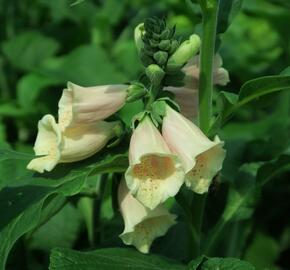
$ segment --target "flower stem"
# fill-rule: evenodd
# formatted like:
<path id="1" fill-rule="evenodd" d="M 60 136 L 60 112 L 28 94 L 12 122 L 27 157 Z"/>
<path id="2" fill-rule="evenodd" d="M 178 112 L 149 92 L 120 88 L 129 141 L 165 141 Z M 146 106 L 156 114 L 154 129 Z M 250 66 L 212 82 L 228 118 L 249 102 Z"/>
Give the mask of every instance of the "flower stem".
<path id="1" fill-rule="evenodd" d="M 200 62 L 199 91 L 199 126 L 204 133 L 207 134 L 210 128 L 212 113 L 212 103 L 213 81 L 213 62 L 215 46 L 218 7 L 219 5 L 219 0 L 200 0 L 200 4 L 203 12 L 202 31 L 203 31 L 202 40 Z M 196 244 L 199 255 L 201 251 L 202 230 L 207 194 L 204 195 L 195 195 L 192 202 L 192 210 L 194 221 L 194 223 L 198 237 Z"/>
<path id="2" fill-rule="evenodd" d="M 199 125 L 202 131 L 206 133 L 209 131 L 211 121 L 212 113 L 212 103 L 213 81 L 213 61 L 214 55 L 216 34 L 217 22 L 217 16 L 218 10 L 219 0 L 202 0 L 201 5 L 203 12 L 203 16 L 202 27 L 203 31 L 201 49 L 200 65 L 199 88 Z"/>

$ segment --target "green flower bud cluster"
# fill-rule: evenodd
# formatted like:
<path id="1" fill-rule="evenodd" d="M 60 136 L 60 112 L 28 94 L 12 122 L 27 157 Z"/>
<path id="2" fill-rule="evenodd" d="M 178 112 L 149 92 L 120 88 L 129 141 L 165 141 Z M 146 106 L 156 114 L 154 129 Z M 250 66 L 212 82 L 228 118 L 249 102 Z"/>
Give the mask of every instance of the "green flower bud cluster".
<path id="1" fill-rule="evenodd" d="M 141 37 L 143 46 L 139 46 L 140 50 L 140 57 L 143 64 L 146 67 L 152 64 L 155 64 L 159 66 L 164 69 L 170 56 L 175 52 L 179 45 L 179 43 L 174 37 L 175 32 L 175 28 L 167 28 L 165 20 L 163 20 L 156 18 L 150 18 L 145 20 L 144 24 L 142 26 Z"/>

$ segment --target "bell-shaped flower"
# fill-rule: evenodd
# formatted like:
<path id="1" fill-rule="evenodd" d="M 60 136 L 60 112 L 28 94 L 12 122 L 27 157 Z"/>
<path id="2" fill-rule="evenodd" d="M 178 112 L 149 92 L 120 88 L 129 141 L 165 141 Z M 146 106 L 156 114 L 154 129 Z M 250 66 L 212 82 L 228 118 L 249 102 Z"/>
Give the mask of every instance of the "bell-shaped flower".
<path id="1" fill-rule="evenodd" d="M 176 216 L 170 213 L 164 206 L 160 205 L 153 210 L 151 210 L 145 207 L 137 200 L 131 195 L 126 185 L 125 181 L 121 181 L 118 192 L 119 206 L 124 220 L 125 226 L 124 230 L 120 237 L 126 245 L 134 245 L 140 252 L 144 253 L 148 253 L 151 245 L 155 238 L 162 236 L 166 233 L 171 226 L 175 224 L 175 220 Z"/>
<path id="2" fill-rule="evenodd" d="M 64 163 L 82 160 L 91 156 L 103 148 L 107 143 L 115 134 L 115 128 L 118 122 L 112 122 L 98 121 L 92 124 L 82 125 L 82 124 L 63 129 L 61 125 L 57 123 L 52 115 L 46 115 L 38 122 L 38 133 L 34 147 L 35 155 L 40 157 L 34 158 L 27 166 L 28 169 L 42 173 L 45 171 L 50 171 L 59 163 Z"/>
<path id="3" fill-rule="evenodd" d="M 185 174 L 181 162 L 177 156 L 171 152 L 161 135 L 148 116 L 147 115 L 134 131 L 131 138 L 129 150 L 129 163 L 130 165 L 125 174 L 127 185 L 133 196 L 145 206 L 151 209 L 153 209 L 168 198 L 176 195 L 184 181 L 184 176 Z"/>
<path id="4" fill-rule="evenodd" d="M 63 89 L 63 94 L 59 103 L 60 110 L 64 111 L 71 115 L 71 121 L 75 123 L 89 124 L 95 122 L 99 120 L 103 120 L 116 112 L 125 104 L 127 95 L 127 91 L 128 85 L 109 85 L 89 87 L 84 87 L 68 82 L 67 89 Z M 67 123 L 68 127 L 71 123 Z"/>
<path id="5" fill-rule="evenodd" d="M 168 87 L 164 89 L 171 92 L 175 95 L 175 101 L 179 104 L 181 112 L 185 117 L 189 119 L 193 119 L 197 117 L 198 113 L 198 98 L 199 76 L 199 72 L 200 66 L 199 59 L 199 55 L 193 58 L 182 70 L 183 70 L 185 74 L 184 83 L 185 83 L 184 87 Z M 225 86 L 229 81 L 229 75 L 227 70 L 222 67 L 222 58 L 217 53 L 214 58 L 213 71 L 213 81 L 214 85 L 218 85 Z"/>
<path id="6" fill-rule="evenodd" d="M 177 154 L 182 161 L 186 173 L 185 182 L 188 187 L 197 193 L 201 194 L 207 192 L 213 178 L 222 167 L 222 164 L 225 157 L 225 151 L 223 148 L 223 144 L 217 136 L 214 141 L 209 140 L 197 126 L 167 105 L 166 108 L 166 114 L 163 119 L 162 134 L 166 142 L 172 151 Z"/>

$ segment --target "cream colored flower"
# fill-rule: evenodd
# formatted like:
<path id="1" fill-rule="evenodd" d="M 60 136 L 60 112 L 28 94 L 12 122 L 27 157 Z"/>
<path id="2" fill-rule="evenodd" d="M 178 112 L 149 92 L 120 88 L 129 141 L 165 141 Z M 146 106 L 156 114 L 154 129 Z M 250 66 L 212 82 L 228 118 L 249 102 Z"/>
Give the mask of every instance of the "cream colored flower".
<path id="1" fill-rule="evenodd" d="M 185 72 L 184 87 L 168 87 L 164 89 L 171 92 L 175 95 L 176 102 L 180 105 L 181 113 L 186 117 L 191 120 L 197 117 L 198 113 L 198 97 L 199 75 L 199 56 L 195 56 L 182 70 Z M 213 73 L 213 83 L 216 85 L 220 85 L 225 86 L 229 81 L 229 75 L 227 70 L 221 67 L 222 65 L 222 61 L 221 56 L 217 54 L 214 58 Z"/>
<path id="2" fill-rule="evenodd" d="M 222 167 L 222 164 L 225 157 L 225 151 L 223 148 L 223 144 L 217 136 L 214 141 L 209 140 L 198 127 L 179 113 L 174 110 L 169 106 L 166 106 L 166 115 L 163 120 L 162 134 L 166 142 L 172 151 L 177 154 L 182 161 L 186 174 L 185 182 L 187 186 L 197 193 L 201 194 L 207 192 L 213 178 Z"/>
<path id="3" fill-rule="evenodd" d="M 63 94 L 60 100 L 59 104 L 59 108 L 62 116 L 69 115 L 71 122 L 66 121 L 66 127 L 74 123 L 90 124 L 99 120 L 102 120 L 110 116 L 116 112 L 125 104 L 127 95 L 127 85 L 111 85 L 88 87 L 82 87 L 72 83 L 68 81 L 67 88 L 63 90 Z"/>
<path id="4" fill-rule="evenodd" d="M 174 154 L 172 154 L 158 130 L 153 124 L 149 117 L 145 117 L 145 118 L 134 131 L 131 138 L 129 150 L 129 161 L 130 165 L 125 174 L 127 185 L 133 196 L 141 202 L 145 206 L 151 209 L 153 209 L 168 198 L 176 195 L 184 181 L 184 170 L 178 157 Z"/>
<path id="5" fill-rule="evenodd" d="M 46 115 L 38 122 L 38 133 L 34 147 L 35 155 L 40 156 L 33 159 L 27 166 L 28 169 L 42 173 L 45 171 L 50 171 L 59 163 L 75 162 L 89 157 L 101 150 L 114 135 L 114 127 L 119 123 L 115 122 L 96 121 L 96 123 L 89 125 L 79 125 L 63 130 L 62 129 L 61 125 L 57 124 L 53 116 L 51 115 Z"/>
<path id="6" fill-rule="evenodd" d="M 153 210 L 151 210 L 145 207 L 137 200 L 131 195 L 128 189 L 124 180 L 120 183 L 118 195 L 120 209 L 124 220 L 125 226 L 124 230 L 120 237 L 126 245 L 134 245 L 140 252 L 144 253 L 148 253 L 151 245 L 155 238 L 162 236 L 166 233 L 171 226 L 175 224 L 175 220 L 176 216 L 169 213 L 167 209 L 161 205 Z"/>

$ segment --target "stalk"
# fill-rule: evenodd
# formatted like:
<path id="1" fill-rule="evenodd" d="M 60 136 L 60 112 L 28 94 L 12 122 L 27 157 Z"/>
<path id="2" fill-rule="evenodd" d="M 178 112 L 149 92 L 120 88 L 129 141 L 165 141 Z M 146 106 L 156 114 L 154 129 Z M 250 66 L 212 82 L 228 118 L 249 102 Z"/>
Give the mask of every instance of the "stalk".
<path id="1" fill-rule="evenodd" d="M 216 33 L 218 8 L 219 4 L 219 0 L 199 0 L 203 12 L 202 29 L 203 33 L 202 38 L 200 62 L 199 89 L 199 126 L 204 133 L 207 134 L 210 128 L 212 113 L 212 103 L 213 81 L 213 61 L 214 57 Z M 198 237 L 196 244 L 199 255 L 201 252 L 202 228 L 207 195 L 196 195 L 192 202 L 192 208 L 194 220 L 194 225 L 195 225 Z"/>

